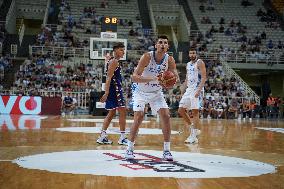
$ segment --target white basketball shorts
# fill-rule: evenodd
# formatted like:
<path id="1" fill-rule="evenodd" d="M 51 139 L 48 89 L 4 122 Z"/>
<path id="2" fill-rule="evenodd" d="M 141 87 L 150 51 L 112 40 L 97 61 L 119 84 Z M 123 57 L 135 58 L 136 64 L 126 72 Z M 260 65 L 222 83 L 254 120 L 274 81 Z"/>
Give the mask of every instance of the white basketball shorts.
<path id="1" fill-rule="evenodd" d="M 152 92 L 144 92 L 137 90 L 136 89 L 133 93 L 133 111 L 142 111 L 144 112 L 145 105 L 148 103 L 149 103 L 153 114 L 155 115 L 161 108 L 168 108 L 168 106 L 164 97 L 164 95 L 162 91 Z"/>
<path id="2" fill-rule="evenodd" d="M 187 89 L 185 93 L 183 95 L 181 101 L 180 99 L 179 107 L 181 107 L 189 109 L 199 109 L 200 105 L 200 101 L 199 97 L 194 97 L 195 93 L 196 93 L 195 90 L 189 90 Z"/>

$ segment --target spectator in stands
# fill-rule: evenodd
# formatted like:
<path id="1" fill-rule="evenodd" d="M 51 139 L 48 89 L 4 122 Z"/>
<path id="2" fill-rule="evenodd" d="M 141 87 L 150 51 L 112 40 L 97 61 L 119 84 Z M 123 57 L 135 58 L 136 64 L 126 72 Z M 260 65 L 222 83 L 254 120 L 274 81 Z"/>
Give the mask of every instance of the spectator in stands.
<path id="1" fill-rule="evenodd" d="M 262 32 L 260 37 L 262 37 L 260 38 L 265 40 L 266 38 L 266 34 L 264 30 L 263 32 Z"/>
<path id="2" fill-rule="evenodd" d="M 62 107 L 62 112 L 66 113 L 70 113 L 74 110 L 76 105 L 75 105 L 73 97 L 72 98 L 70 93 L 67 93 L 67 96 L 63 96 Z"/>
<path id="3" fill-rule="evenodd" d="M 241 44 L 240 51 L 245 52 L 246 52 L 247 48 L 246 43 L 244 42 Z"/>
<path id="4" fill-rule="evenodd" d="M 222 17 L 221 16 L 219 23 L 221 25 L 225 24 L 225 19 Z"/>
<path id="5" fill-rule="evenodd" d="M 201 22 L 201 23 L 206 24 L 211 24 L 212 23 L 209 17 L 207 15 L 206 17 L 202 17 Z"/>
<path id="6" fill-rule="evenodd" d="M 218 32 L 218 30 L 214 28 L 216 27 L 213 25 L 212 25 L 209 31 L 211 34 L 214 33 Z"/>
<path id="7" fill-rule="evenodd" d="M 224 102 L 225 101 L 221 100 L 219 102 L 218 100 L 214 108 L 216 112 L 218 120 L 220 118 L 224 118 L 225 116 L 225 110 L 227 106 Z"/>
<path id="8" fill-rule="evenodd" d="M 107 1 L 105 0 L 103 0 L 101 3 L 101 8 L 108 8 L 109 5 Z"/>
<path id="9" fill-rule="evenodd" d="M 255 118 L 256 116 L 257 111 L 256 113 L 256 111 L 257 105 L 255 101 L 256 100 L 252 100 L 251 99 L 250 104 L 251 118 Z"/>
<path id="10" fill-rule="evenodd" d="M 276 105 L 275 99 L 272 95 L 272 93 L 270 93 L 268 98 L 267 99 L 266 103 L 267 105 L 267 110 L 268 114 L 273 113 L 275 110 L 275 103 Z"/>
<path id="11" fill-rule="evenodd" d="M 232 28 L 236 26 L 235 21 L 233 18 L 230 22 L 229 26 Z"/>
<path id="12" fill-rule="evenodd" d="M 259 17 L 260 16 L 262 16 L 266 13 L 262 11 L 262 8 L 259 8 L 256 15 Z"/>
<path id="13" fill-rule="evenodd" d="M 135 18 L 136 18 L 137 21 L 140 21 L 141 20 L 140 15 L 141 14 L 137 14 Z"/>
<path id="14" fill-rule="evenodd" d="M 32 89 L 34 88 L 30 89 L 29 94 L 29 96 L 39 96 L 39 93 L 37 89 Z"/>
<path id="15" fill-rule="evenodd" d="M 4 79 L 4 66 L 0 64 L 0 81 L 3 81 Z"/>
<path id="16" fill-rule="evenodd" d="M 269 49 L 273 49 L 274 47 L 273 41 L 270 39 L 267 45 L 268 50 Z"/>
<path id="17" fill-rule="evenodd" d="M 282 49 L 284 47 L 281 41 L 279 39 L 277 47 L 278 49 Z"/>
<path id="18" fill-rule="evenodd" d="M 128 20 L 128 26 L 133 26 L 133 22 L 130 20 Z"/>
<path id="19" fill-rule="evenodd" d="M 230 28 L 227 28 L 225 32 L 225 35 L 228 36 L 232 36 L 232 32 Z"/>
<path id="20" fill-rule="evenodd" d="M 207 44 L 209 44 L 213 42 L 212 35 L 213 34 L 208 31 L 206 31 L 205 38 Z"/>
<path id="21" fill-rule="evenodd" d="M 240 107 L 236 99 L 232 99 L 231 102 L 231 103 L 228 108 L 228 118 L 232 118 L 231 117 L 235 119 L 238 118 L 238 112 L 240 108 Z"/>
<path id="22" fill-rule="evenodd" d="M 275 115 L 276 119 L 278 117 L 280 112 L 280 108 L 282 104 L 282 101 L 280 96 L 279 96 L 275 98 L 275 106 L 274 111 L 275 109 L 275 113 L 276 117 Z"/>
<path id="23" fill-rule="evenodd" d="M 73 16 L 70 14 L 72 13 L 70 13 L 67 18 L 68 27 L 71 28 L 73 27 L 75 21 L 74 20 Z"/>
<path id="24" fill-rule="evenodd" d="M 213 2 L 213 0 L 208 0 L 208 5 L 207 10 L 215 10 Z"/>
<path id="25" fill-rule="evenodd" d="M 246 99 L 244 99 L 243 104 L 242 103 L 241 107 L 243 118 L 244 119 L 248 117 L 251 118 L 251 113 L 250 104 L 248 100 Z"/>
<path id="26" fill-rule="evenodd" d="M 180 95 L 176 95 L 172 103 L 170 103 L 171 105 L 170 104 L 170 109 L 171 115 L 175 117 L 178 116 L 177 112 L 178 112 L 180 97 Z"/>
<path id="27" fill-rule="evenodd" d="M 224 33 L 224 29 L 225 29 L 223 25 L 221 24 L 219 28 L 219 33 Z"/>
<path id="28" fill-rule="evenodd" d="M 209 99 L 205 98 L 203 100 L 203 107 L 202 112 L 203 110 L 202 114 L 203 112 L 203 117 L 206 118 L 211 119 L 213 109 L 214 109 L 212 102 L 212 97 L 209 97 Z"/>

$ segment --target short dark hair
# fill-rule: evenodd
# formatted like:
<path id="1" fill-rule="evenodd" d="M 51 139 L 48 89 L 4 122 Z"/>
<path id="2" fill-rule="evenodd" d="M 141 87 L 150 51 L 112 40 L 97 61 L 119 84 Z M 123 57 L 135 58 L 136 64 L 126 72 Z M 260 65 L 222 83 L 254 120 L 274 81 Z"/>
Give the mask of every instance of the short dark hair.
<path id="1" fill-rule="evenodd" d="M 195 46 L 191 46 L 189 49 L 189 51 L 196 51 L 197 53 L 197 50 Z"/>
<path id="2" fill-rule="evenodd" d="M 156 42 L 160 39 L 165 39 L 169 40 L 167 35 L 159 35 L 157 38 Z"/>
<path id="3" fill-rule="evenodd" d="M 120 42 L 118 42 L 113 45 L 113 50 L 120 48 L 125 48 L 124 43 Z"/>

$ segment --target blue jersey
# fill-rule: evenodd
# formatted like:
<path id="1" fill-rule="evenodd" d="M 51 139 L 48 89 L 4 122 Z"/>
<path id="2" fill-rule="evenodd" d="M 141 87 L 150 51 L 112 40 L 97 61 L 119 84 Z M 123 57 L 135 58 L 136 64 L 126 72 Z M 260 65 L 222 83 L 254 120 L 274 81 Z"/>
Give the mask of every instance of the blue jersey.
<path id="1" fill-rule="evenodd" d="M 73 98 L 69 96 L 65 96 L 67 97 L 64 97 L 64 103 L 67 104 L 72 104 L 73 102 Z"/>
<path id="2" fill-rule="evenodd" d="M 119 107 L 125 107 L 125 101 L 123 95 L 122 83 L 121 68 L 120 63 L 119 65 L 115 70 L 113 75 L 111 79 L 109 90 L 109 94 L 106 101 L 105 109 L 109 110 L 118 108 Z M 113 58 L 111 58 L 107 64 L 107 72 L 108 70 L 108 66 L 113 62 Z"/>

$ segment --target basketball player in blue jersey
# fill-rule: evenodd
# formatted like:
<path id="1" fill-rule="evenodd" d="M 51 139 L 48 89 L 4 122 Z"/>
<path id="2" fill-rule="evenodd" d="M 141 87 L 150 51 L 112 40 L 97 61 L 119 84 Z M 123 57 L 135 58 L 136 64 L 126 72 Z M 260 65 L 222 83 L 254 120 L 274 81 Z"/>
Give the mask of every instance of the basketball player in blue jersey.
<path id="1" fill-rule="evenodd" d="M 125 100 L 123 96 L 122 84 L 121 67 L 119 63 L 119 59 L 123 57 L 125 52 L 125 47 L 123 43 L 118 43 L 113 46 L 114 57 L 111 57 L 107 64 L 107 74 L 105 86 L 105 94 L 101 97 L 100 102 L 105 103 L 105 108 L 109 111 L 104 121 L 101 133 L 98 139 L 97 138 L 97 143 L 102 144 L 112 144 L 112 141 L 107 138 L 106 130 L 107 130 L 111 121 L 115 115 L 117 109 L 119 113 L 119 122 L 121 135 L 119 141 L 118 139 L 118 144 L 123 145 L 128 145 L 128 140 L 125 135 L 126 115 L 126 107 Z"/>
<path id="2" fill-rule="evenodd" d="M 200 98 L 199 98 L 204 86 L 206 79 L 206 69 L 205 65 L 203 61 L 197 57 L 197 53 L 195 48 L 190 48 L 189 50 L 189 54 L 190 62 L 187 63 L 186 69 L 187 73 L 186 75 L 186 79 L 184 83 L 186 86 L 186 90 L 182 97 L 181 102 L 180 100 L 178 112 L 179 114 L 189 126 L 190 130 L 190 134 L 189 136 L 185 141 L 185 143 L 191 143 L 189 144 L 198 143 L 197 135 L 201 134 L 200 133 L 200 130 L 193 128 L 198 125 L 199 117 Z M 189 114 L 188 116 L 187 110 L 192 110 L 192 115 L 193 117 L 191 121 Z"/>
<path id="3" fill-rule="evenodd" d="M 164 139 L 164 148 L 163 159 L 170 161 L 174 160 L 170 151 L 170 142 L 171 126 L 170 122 L 169 109 L 164 97 L 163 93 L 160 79 L 159 75 L 163 72 L 167 70 L 173 71 L 178 79 L 175 61 L 173 57 L 168 55 L 167 52 L 169 47 L 168 40 L 167 36 L 159 36 L 156 42 L 155 46 L 156 50 L 143 54 L 138 63 L 137 67 L 134 71 L 132 78 L 133 82 L 137 83 L 134 91 L 133 92 L 133 103 L 134 119 L 134 123 L 130 131 L 130 136 L 125 156 L 126 159 L 134 159 L 134 148 L 135 138 L 138 132 L 139 127 L 143 121 L 144 115 L 144 111 L 145 105 L 149 103 L 154 114 L 158 113 L 160 117 Z"/>

